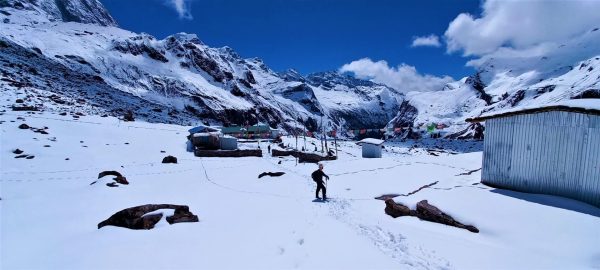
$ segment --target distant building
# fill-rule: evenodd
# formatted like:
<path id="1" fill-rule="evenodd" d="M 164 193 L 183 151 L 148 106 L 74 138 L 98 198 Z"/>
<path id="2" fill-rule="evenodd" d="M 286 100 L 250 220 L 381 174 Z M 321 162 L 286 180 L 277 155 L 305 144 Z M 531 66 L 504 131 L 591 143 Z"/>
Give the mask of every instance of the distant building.
<path id="1" fill-rule="evenodd" d="M 557 104 L 534 108 L 529 108 L 486 115 L 466 120 L 470 122 L 486 122 L 481 182 L 491 186 L 525 192 L 557 195 L 576 199 L 600 207 L 600 100 L 596 99 L 568 100 Z"/>
<path id="2" fill-rule="evenodd" d="M 367 138 L 362 140 L 357 143 L 358 144 L 362 146 L 362 157 L 365 158 L 381 158 L 382 156 L 382 145 L 384 142 L 383 140 L 370 138 Z"/>
<path id="3" fill-rule="evenodd" d="M 201 132 L 199 133 L 194 133 L 191 137 L 191 141 L 194 146 L 199 148 L 213 150 L 220 149 L 221 145 L 220 144 L 220 139 L 223 135 L 219 132 Z"/>
<path id="4" fill-rule="evenodd" d="M 198 126 L 188 130 L 190 134 L 189 138 L 193 146 L 202 149 L 214 150 L 218 149 L 225 150 L 235 150 L 238 148 L 237 143 L 237 139 L 231 136 L 226 135 L 224 136 L 220 129 L 212 127 L 204 126 Z"/>
<path id="5" fill-rule="evenodd" d="M 237 126 L 221 127 L 219 128 L 223 134 L 238 138 L 252 138 L 259 139 L 257 138 L 272 139 L 279 137 L 279 131 L 270 127 L 270 126 L 263 124 L 259 124 L 251 126 Z"/>

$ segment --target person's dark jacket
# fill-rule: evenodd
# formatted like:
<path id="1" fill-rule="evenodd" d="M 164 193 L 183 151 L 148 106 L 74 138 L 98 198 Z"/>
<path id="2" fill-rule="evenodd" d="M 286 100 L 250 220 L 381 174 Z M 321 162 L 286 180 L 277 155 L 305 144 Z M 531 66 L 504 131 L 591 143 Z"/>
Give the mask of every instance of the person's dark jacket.
<path id="1" fill-rule="evenodd" d="M 311 174 L 312 180 L 318 183 L 323 183 L 323 176 L 329 179 L 329 175 L 328 177 L 322 170 L 316 170 Z"/>

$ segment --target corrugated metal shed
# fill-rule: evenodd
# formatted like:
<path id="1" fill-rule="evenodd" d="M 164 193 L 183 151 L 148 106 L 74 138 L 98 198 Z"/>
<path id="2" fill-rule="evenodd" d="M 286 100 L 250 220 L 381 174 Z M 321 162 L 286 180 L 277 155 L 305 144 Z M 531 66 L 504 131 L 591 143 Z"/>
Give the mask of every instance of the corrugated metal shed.
<path id="1" fill-rule="evenodd" d="M 557 195 L 576 199 L 600 207 L 600 114 L 589 112 L 545 109 L 526 113 L 514 113 L 482 119 L 486 124 L 483 159 L 482 182 L 489 185 L 526 192 Z"/>

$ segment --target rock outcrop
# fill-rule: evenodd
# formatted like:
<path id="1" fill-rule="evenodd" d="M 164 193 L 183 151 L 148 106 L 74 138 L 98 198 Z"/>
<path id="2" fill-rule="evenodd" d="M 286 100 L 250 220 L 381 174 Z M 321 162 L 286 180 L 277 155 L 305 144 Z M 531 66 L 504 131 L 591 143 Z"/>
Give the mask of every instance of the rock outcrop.
<path id="1" fill-rule="evenodd" d="M 129 183 L 125 177 L 120 173 L 116 171 L 104 171 L 100 173 L 99 172 L 98 179 L 99 179 L 103 177 L 111 175 L 112 176 L 116 176 L 112 179 L 117 183 L 125 185 L 128 185 Z M 92 183 L 93 185 L 96 181 Z"/>
<path id="2" fill-rule="evenodd" d="M 276 177 L 277 177 L 281 176 L 285 174 L 285 172 L 264 172 L 260 174 L 259 174 L 258 178 L 261 178 L 265 176 Z"/>
<path id="3" fill-rule="evenodd" d="M 408 207 L 402 204 L 396 202 L 392 199 L 386 199 L 385 202 L 386 206 L 384 210 L 386 214 L 390 215 L 394 218 L 405 216 L 414 216 L 420 219 L 428 221 L 447 225 L 467 230 L 474 233 L 478 233 L 479 231 L 475 226 L 469 225 L 465 225 L 457 221 L 449 215 L 448 215 L 435 206 L 429 204 L 427 200 L 423 200 L 417 203 L 417 207 L 416 210 L 412 210 Z"/>
<path id="4" fill-rule="evenodd" d="M 98 229 L 99 229 L 105 226 L 115 226 L 138 230 L 141 229 L 146 229 L 146 230 L 154 228 L 155 224 L 159 222 L 163 215 L 162 213 L 158 213 L 152 214 L 151 212 L 163 209 L 173 209 L 175 210 L 173 215 L 165 218 L 169 224 L 173 224 L 183 222 L 197 222 L 199 221 L 198 217 L 189 211 L 189 207 L 185 205 L 161 204 L 148 204 L 124 209 L 117 212 L 107 219 L 98 224 Z"/>
<path id="5" fill-rule="evenodd" d="M 162 161 L 162 163 L 172 163 L 177 164 L 178 162 L 176 157 L 170 155 L 165 157 L 164 157 Z"/>

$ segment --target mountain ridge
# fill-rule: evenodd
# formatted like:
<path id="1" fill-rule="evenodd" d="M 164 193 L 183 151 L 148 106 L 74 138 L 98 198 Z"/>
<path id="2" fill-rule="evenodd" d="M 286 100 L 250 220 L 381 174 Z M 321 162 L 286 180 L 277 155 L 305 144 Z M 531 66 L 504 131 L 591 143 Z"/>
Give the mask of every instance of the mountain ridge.
<path id="1" fill-rule="evenodd" d="M 418 138 L 428 136 L 424 127 L 434 124 L 445 127 L 435 132 L 446 138 L 472 138 L 472 134 L 463 136 L 470 125 L 463 120 L 500 109 L 549 103 L 572 98 L 599 98 L 600 66 L 597 56 L 575 63 L 565 60 L 568 53 L 580 50 L 583 56 L 593 55 L 589 45 L 600 38 L 600 31 L 591 31 L 582 38 L 560 45 L 552 55 L 536 60 L 545 65 L 533 70 L 524 59 L 486 59 L 473 75 L 446 84 L 441 91 L 403 93 L 389 86 L 335 71 L 324 71 L 303 75 L 292 69 L 281 72 L 272 71 L 260 58 L 243 58 L 233 49 L 227 46 L 216 48 L 206 45 L 194 34 L 178 33 L 159 39 L 145 33 L 136 33 L 121 29 L 98 0 L 1 0 L 0 5 L 0 45 L 7 49 L 0 51 L 0 60 L 3 66 L 0 83 L 9 89 L 41 90 L 70 99 L 82 99 L 96 111 L 119 116 L 129 111 L 148 121 L 185 124 L 241 125 L 262 122 L 291 132 L 306 128 L 311 131 L 338 129 L 343 136 L 353 136 L 347 130 L 387 128 L 389 136 Z M 408 127 L 415 129 L 409 133 L 398 134 L 389 131 Z"/>
<path id="2" fill-rule="evenodd" d="M 0 38 L 20 53 L 35 51 L 39 61 L 56 62 L 55 66 L 47 64 L 49 74 L 45 79 L 34 73 L 23 77 L 28 71 L 22 67 L 8 66 L 3 76 L 12 81 L 23 80 L 34 86 L 61 95 L 60 87 L 47 78 L 61 77 L 68 73 L 95 78 L 103 92 L 121 91 L 132 95 L 130 99 L 141 99 L 140 103 L 148 103 L 172 109 L 147 109 L 133 106 L 131 111 L 150 121 L 173 121 L 179 123 L 244 124 L 261 122 L 290 131 L 304 125 L 316 130 L 315 119 L 323 117 L 325 126 L 329 129 L 344 129 L 349 122 L 359 126 L 384 126 L 391 117 L 389 110 L 395 110 L 399 100 L 404 99 L 402 94 L 386 86 L 329 73 L 313 74 L 309 79 L 301 76 L 294 80 L 288 80 L 272 70 L 259 58 L 242 58 L 230 47 L 213 48 L 206 45 L 194 34 L 178 33 L 159 40 L 146 33 L 135 33 L 99 22 L 79 23 L 59 21 L 51 14 L 43 14 L 44 10 L 27 0 L 11 0 L 12 4 L 22 2 L 27 8 L 4 7 L 2 17 L 4 27 L 0 32 Z M 119 107 L 120 100 L 113 100 L 109 107 L 89 97 L 89 102 L 107 109 L 108 113 L 116 115 L 128 109 Z M 6 66 L 13 56 L 6 52 L 0 52 Z M 165 111 L 176 111 L 178 115 L 186 115 L 180 119 Z M 339 81 L 334 82 L 320 77 L 326 75 Z M 78 88 L 85 88 L 85 80 L 81 80 Z M 81 3 L 88 0 L 73 0 L 66 2 Z M 346 101 L 343 105 L 334 103 L 340 100 Z M 32 37 L 30 32 L 35 32 L 36 36 Z"/>

